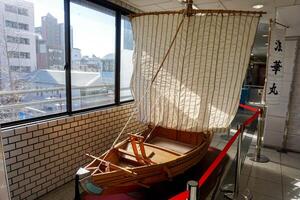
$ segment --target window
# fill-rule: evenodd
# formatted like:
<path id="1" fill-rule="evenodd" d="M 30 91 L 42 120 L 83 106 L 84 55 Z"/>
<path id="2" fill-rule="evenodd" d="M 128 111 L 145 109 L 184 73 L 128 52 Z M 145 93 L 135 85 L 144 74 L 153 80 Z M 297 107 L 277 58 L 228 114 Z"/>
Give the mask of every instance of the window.
<path id="1" fill-rule="evenodd" d="M 6 27 L 13 28 L 17 29 L 18 27 L 18 23 L 17 22 L 13 22 L 13 21 L 6 20 L 5 23 L 6 21 Z"/>
<path id="2" fill-rule="evenodd" d="M 18 8 L 18 14 L 21 15 L 28 16 L 28 10 L 24 8 Z"/>
<path id="3" fill-rule="evenodd" d="M 0 121 L 2 127 L 43 119 L 49 119 L 49 117 L 66 115 L 110 105 L 117 105 L 122 101 L 132 100 L 129 86 L 133 66 L 131 60 L 133 50 L 132 31 L 129 19 L 125 16 L 132 12 L 106 1 L 98 1 L 92 4 L 90 0 L 71 0 L 69 13 L 64 6 L 64 0 L 53 1 L 49 0 L 17 0 L 5 5 L 5 11 L 3 15 L 4 29 L 0 35 L 0 40 L 3 44 L 0 49 L 4 56 L 0 63 Z M 65 14 L 69 14 L 70 20 L 65 22 Z M 65 31 L 67 31 L 67 40 L 65 40 Z"/>
<path id="4" fill-rule="evenodd" d="M 18 13 L 18 8 L 16 6 L 5 4 L 5 11 L 13 13 Z"/>
<path id="5" fill-rule="evenodd" d="M 23 58 L 29 59 L 30 57 L 30 53 L 26 52 L 20 52 L 19 54 L 21 55 L 18 57 Z"/>
<path id="6" fill-rule="evenodd" d="M 8 58 L 19 58 L 19 52 L 13 51 L 8 51 Z"/>
<path id="7" fill-rule="evenodd" d="M 7 38 L 7 42 L 9 43 L 24 44 L 29 45 L 30 43 L 28 38 L 19 37 L 9 36 L 8 34 Z"/>
<path id="8" fill-rule="evenodd" d="M 3 43 L 0 47 L 0 51 L 2 55 L 0 65 L 0 122 L 6 124 L 15 123 L 45 116 L 66 112 L 66 97 L 65 74 L 64 65 L 65 67 L 65 58 L 64 47 L 65 43 L 64 38 L 64 0 L 53 1 L 49 0 L 17 0 L 5 5 L 0 0 L 0 8 L 2 4 L 6 12 L 3 12 L 4 30 L 1 30 L 0 39 Z M 54 53 L 50 51 L 54 48 Z M 40 20 L 43 16 L 44 20 Z"/>
<path id="9" fill-rule="evenodd" d="M 14 22 L 14 21 L 7 20 L 5 21 L 6 23 L 6 27 L 17 29 L 24 30 L 29 30 L 29 25 L 27 24 Z"/>
<path id="10" fill-rule="evenodd" d="M 29 39 L 28 38 L 24 38 L 20 37 L 19 39 L 19 43 L 22 44 L 30 44 L 29 41 Z"/>
<path id="11" fill-rule="evenodd" d="M 30 57 L 30 53 L 28 52 L 22 52 L 12 51 L 8 51 L 8 58 L 22 58 L 29 59 Z"/>
<path id="12" fill-rule="evenodd" d="M 72 106 L 73 110 L 95 107 L 114 103 L 115 99 L 115 12 L 100 6 L 83 1 L 80 3 L 71 3 L 70 8 L 71 25 L 73 32 L 73 49 L 71 50 L 73 55 L 71 68 L 72 72 L 71 76 L 72 90 Z"/>
<path id="13" fill-rule="evenodd" d="M 8 36 L 7 37 L 7 42 L 12 43 L 18 43 L 18 37 Z"/>
<path id="14" fill-rule="evenodd" d="M 18 28 L 22 30 L 29 30 L 29 28 L 28 24 L 20 23 L 18 23 Z"/>
<path id="15" fill-rule="evenodd" d="M 130 88 L 130 84 L 131 78 L 133 71 L 133 65 L 132 61 L 133 51 L 133 36 L 131 23 L 128 17 L 124 16 L 122 16 L 121 25 L 121 65 L 120 86 L 120 100 L 122 101 L 131 100 L 133 99 Z"/>
<path id="16" fill-rule="evenodd" d="M 21 15 L 28 16 L 28 9 L 24 8 L 22 8 L 12 5 L 5 4 L 5 11 Z"/>
<path id="17" fill-rule="evenodd" d="M 10 66 L 11 71 L 14 72 L 29 73 L 31 71 L 31 67 L 29 66 Z"/>

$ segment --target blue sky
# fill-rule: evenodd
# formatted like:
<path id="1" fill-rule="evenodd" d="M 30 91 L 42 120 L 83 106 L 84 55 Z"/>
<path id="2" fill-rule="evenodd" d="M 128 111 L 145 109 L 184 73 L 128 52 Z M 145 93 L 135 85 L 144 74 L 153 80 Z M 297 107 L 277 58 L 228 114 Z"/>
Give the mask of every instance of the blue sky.
<path id="1" fill-rule="evenodd" d="M 71 2 L 70 10 L 71 8 L 71 24 L 73 28 L 73 37 L 74 47 L 81 49 L 82 55 L 95 55 L 101 57 L 105 56 L 106 54 L 114 52 L 115 45 L 114 41 L 115 35 L 115 27 L 114 25 L 115 21 L 114 17 L 111 16 L 86 7 L 81 6 Z M 59 23 L 62 23 L 64 20 L 64 9 L 63 0 L 26 0 L 33 3 L 34 3 L 35 26 L 41 26 L 41 17 L 47 15 L 45 14 L 50 13 L 57 18 Z"/>

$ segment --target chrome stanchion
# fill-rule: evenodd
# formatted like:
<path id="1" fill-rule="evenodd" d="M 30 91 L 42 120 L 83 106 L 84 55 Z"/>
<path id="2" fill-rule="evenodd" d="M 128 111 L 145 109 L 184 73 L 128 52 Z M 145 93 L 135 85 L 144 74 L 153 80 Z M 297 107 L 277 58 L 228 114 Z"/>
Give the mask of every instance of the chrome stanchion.
<path id="1" fill-rule="evenodd" d="M 250 157 L 250 160 L 255 161 L 253 162 L 265 163 L 269 162 L 269 158 L 261 154 L 261 150 L 263 137 L 264 128 L 265 112 L 266 111 L 265 107 L 264 107 L 260 109 L 261 113 L 258 118 L 258 123 L 257 138 L 256 151 L 257 152 L 248 154 L 248 157 Z"/>
<path id="2" fill-rule="evenodd" d="M 198 200 L 199 198 L 198 186 L 198 182 L 193 180 L 191 180 L 187 182 L 187 190 L 189 193 L 189 198 L 186 200 Z"/>
<path id="3" fill-rule="evenodd" d="M 237 150 L 235 167 L 235 171 L 234 184 L 228 184 L 223 187 L 222 187 L 221 191 L 224 192 L 224 197 L 227 199 L 251 200 L 253 197 L 249 189 L 246 189 L 242 192 L 240 192 L 240 187 L 239 189 L 240 183 L 240 181 L 242 166 L 241 152 L 243 136 L 244 128 L 246 128 L 242 125 L 238 125 L 238 131 L 240 128 L 240 134 L 238 138 Z"/>
<path id="4" fill-rule="evenodd" d="M 74 200 L 81 200 L 79 188 L 79 176 L 77 173 L 75 176 L 75 196 Z"/>
<path id="5" fill-rule="evenodd" d="M 227 141 L 231 139 L 231 137 L 232 137 L 230 133 L 232 132 L 230 132 L 231 128 L 229 124 L 228 130 L 227 128 L 226 134 L 224 134 L 220 136 L 221 138 L 222 139 Z"/>

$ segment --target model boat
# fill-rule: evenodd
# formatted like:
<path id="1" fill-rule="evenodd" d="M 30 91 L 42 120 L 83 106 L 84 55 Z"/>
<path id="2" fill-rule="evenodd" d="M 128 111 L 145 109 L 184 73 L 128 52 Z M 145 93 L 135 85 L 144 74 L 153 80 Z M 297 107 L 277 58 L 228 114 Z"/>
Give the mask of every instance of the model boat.
<path id="1" fill-rule="evenodd" d="M 214 132 L 220 132 L 228 127 L 235 115 L 238 108 L 241 89 L 250 58 L 251 49 L 261 12 L 218 10 L 192 10 L 192 1 L 188 0 L 187 9 L 176 11 L 169 11 L 146 13 L 139 13 L 131 16 L 135 46 L 133 60 L 134 67 L 131 85 L 135 101 L 132 113 L 109 150 L 100 156 L 88 155 L 92 161 L 87 165 L 79 170 L 81 186 L 88 192 L 98 194 L 126 191 L 138 187 L 149 187 L 153 184 L 173 177 L 185 171 L 200 161 L 207 151 Z M 133 118 L 135 118 L 149 127 L 141 132 L 132 131 L 124 141 L 118 142 L 122 135 L 128 133 L 127 128 Z"/>
<path id="2" fill-rule="evenodd" d="M 83 168 L 94 173 L 90 178 L 82 180 L 82 185 L 86 191 L 93 193 L 101 193 L 103 194 L 124 191 L 129 191 L 138 187 L 144 187 L 149 188 L 152 184 L 166 180 L 170 180 L 175 176 L 182 173 L 200 161 L 206 153 L 211 140 L 211 134 L 205 134 L 173 130 L 160 127 L 156 127 L 149 136 L 149 131 L 145 131 L 140 134 L 130 134 L 128 138 L 118 144 L 109 152 L 104 161 L 103 156 L 98 157 L 87 155 L 94 160 Z"/>

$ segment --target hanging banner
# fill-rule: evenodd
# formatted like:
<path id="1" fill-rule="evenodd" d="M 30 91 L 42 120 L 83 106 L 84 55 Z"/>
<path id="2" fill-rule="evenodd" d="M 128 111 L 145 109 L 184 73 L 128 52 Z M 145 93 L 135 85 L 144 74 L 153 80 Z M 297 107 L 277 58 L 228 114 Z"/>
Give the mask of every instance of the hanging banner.
<path id="1" fill-rule="evenodd" d="M 280 102 L 280 97 L 283 83 L 284 67 L 285 69 L 284 63 L 285 43 L 285 39 L 286 29 L 280 28 L 277 27 L 275 23 L 271 23 L 271 31 L 269 43 L 268 61 L 267 68 L 267 76 L 266 99 L 266 104 L 269 105 L 279 104 Z"/>

